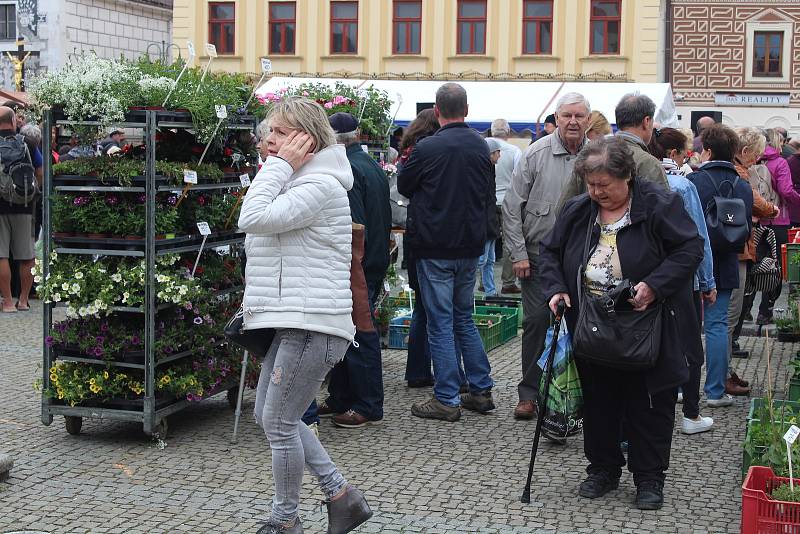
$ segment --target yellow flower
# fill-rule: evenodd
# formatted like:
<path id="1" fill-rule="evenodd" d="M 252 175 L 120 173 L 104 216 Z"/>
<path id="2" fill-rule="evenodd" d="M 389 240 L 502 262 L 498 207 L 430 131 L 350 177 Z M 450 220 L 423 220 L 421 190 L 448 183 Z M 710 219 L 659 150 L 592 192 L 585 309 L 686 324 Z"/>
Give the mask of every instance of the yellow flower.
<path id="1" fill-rule="evenodd" d="M 55 373 L 51 373 L 50 376 L 50 380 L 55 383 L 59 382 L 58 381 L 58 377 Z"/>
<path id="2" fill-rule="evenodd" d="M 89 388 L 92 393 L 97 393 L 99 390 L 96 385 L 93 384 L 89 386 L 91 387 Z"/>
<path id="3" fill-rule="evenodd" d="M 58 397 L 58 399 L 63 399 L 64 395 L 63 390 L 60 389 L 60 387 L 57 391 Z"/>
<path id="4" fill-rule="evenodd" d="M 109 373 L 106 371 L 104 371 L 103 374 L 104 379 L 108 379 L 109 377 Z"/>
<path id="5" fill-rule="evenodd" d="M 56 373 L 58 370 L 56 366 L 55 365 L 51 367 L 50 370 L 51 373 Z"/>
<path id="6" fill-rule="evenodd" d="M 171 377 L 168 375 L 164 375 L 161 380 L 164 384 L 169 384 L 171 381 Z"/>
<path id="7" fill-rule="evenodd" d="M 89 383 L 92 387 L 93 386 L 96 384 L 96 380 L 95 378 L 91 378 L 89 381 Z"/>

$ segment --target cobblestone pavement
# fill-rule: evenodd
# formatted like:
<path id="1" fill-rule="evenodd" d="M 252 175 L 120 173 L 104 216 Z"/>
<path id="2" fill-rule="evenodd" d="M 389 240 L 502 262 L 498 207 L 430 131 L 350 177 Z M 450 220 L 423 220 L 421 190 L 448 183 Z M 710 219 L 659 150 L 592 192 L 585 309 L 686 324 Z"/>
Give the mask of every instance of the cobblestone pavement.
<path id="1" fill-rule="evenodd" d="M 581 436 L 571 440 L 565 448 L 543 444 L 538 457 L 532 504 L 520 504 L 534 424 L 513 421 L 520 339 L 491 352 L 498 410 L 487 417 L 468 412 L 458 423 L 432 422 L 411 417 L 409 406 L 428 392 L 406 389 L 403 379 L 405 352 L 384 351 L 386 414 L 384 425 L 355 430 L 338 429 L 323 421 L 321 439 L 347 478 L 365 490 L 376 516 L 358 532 L 496 533 L 732 533 L 739 532 L 741 445 L 748 399 L 737 399 L 734 407 L 702 410 L 717 421 L 714 431 L 689 437 L 675 432 L 664 509 L 647 513 L 633 508 L 634 488 L 630 475 L 625 472 L 619 489 L 593 502 L 577 497 L 576 490 L 585 469 Z M 31 385 L 40 373 L 41 305 L 36 301 L 31 312 L 0 316 L 0 451 L 12 454 L 16 464 L 7 483 L 0 483 L 0 531 L 33 530 L 55 533 L 254 532 L 269 508 L 271 489 L 268 444 L 250 415 L 254 392 L 247 391 L 238 445 L 230 444 L 234 414 L 223 396 L 204 401 L 170 418 L 167 445 L 163 450 L 143 435 L 139 424 L 86 420 L 81 436 L 68 435 L 59 416 L 49 428 L 41 424 L 39 398 Z M 737 371 L 761 390 L 766 378 L 765 340 L 750 337 L 742 343 L 755 354 L 749 360 L 733 360 Z M 304 486 L 301 512 L 306 532 L 325 532 L 327 516 L 317 503 L 323 497 L 307 475 Z M 781 388 L 786 380 L 785 360 L 800 346 L 776 344 L 771 358 Z"/>

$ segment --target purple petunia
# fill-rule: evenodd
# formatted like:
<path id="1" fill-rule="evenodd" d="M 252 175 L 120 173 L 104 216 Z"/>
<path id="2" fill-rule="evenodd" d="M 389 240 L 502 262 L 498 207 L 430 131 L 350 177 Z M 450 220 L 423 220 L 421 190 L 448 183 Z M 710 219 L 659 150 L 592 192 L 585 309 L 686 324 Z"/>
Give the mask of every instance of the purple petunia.
<path id="1" fill-rule="evenodd" d="M 131 339 L 131 344 L 135 345 L 139 345 L 141 342 L 141 340 L 138 335 L 133 335 Z"/>
<path id="2" fill-rule="evenodd" d="M 45 340 L 45 342 L 48 347 L 52 347 L 55 343 L 55 341 L 53 337 L 51 336 L 47 336 Z"/>
<path id="3" fill-rule="evenodd" d="M 198 316 L 194 318 L 193 322 L 197 325 L 203 324 L 203 318 L 202 318 Z"/>
<path id="4" fill-rule="evenodd" d="M 104 352 L 103 348 L 99 346 L 98 346 L 94 348 L 93 352 L 95 356 L 99 358 L 103 356 Z"/>
<path id="5" fill-rule="evenodd" d="M 195 396 L 191 393 L 188 393 L 186 397 L 188 401 L 193 402 L 193 401 L 197 400 Z"/>
<path id="6" fill-rule="evenodd" d="M 105 322 L 103 322 L 100 327 L 101 332 L 107 332 L 109 329 L 109 327 L 107 323 Z"/>
<path id="7" fill-rule="evenodd" d="M 96 343 L 100 344 L 104 343 L 105 339 L 105 337 L 103 336 L 96 336 L 95 339 Z"/>

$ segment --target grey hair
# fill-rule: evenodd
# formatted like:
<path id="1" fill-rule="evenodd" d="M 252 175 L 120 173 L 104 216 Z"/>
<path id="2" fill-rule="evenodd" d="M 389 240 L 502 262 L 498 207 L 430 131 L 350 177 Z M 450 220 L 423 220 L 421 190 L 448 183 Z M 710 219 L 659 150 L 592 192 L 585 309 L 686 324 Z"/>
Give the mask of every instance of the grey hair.
<path id="1" fill-rule="evenodd" d="M 556 105 L 556 113 L 558 113 L 563 107 L 567 105 L 578 104 L 583 104 L 586 108 L 588 114 L 592 113 L 591 106 L 588 99 L 580 93 L 574 92 L 566 93 L 559 98 Z"/>
<path id="2" fill-rule="evenodd" d="M 267 136 L 269 135 L 269 120 L 270 119 L 266 118 L 259 123 L 256 128 L 256 134 L 259 139 L 265 141 Z"/>
<path id="3" fill-rule="evenodd" d="M 600 172 L 604 172 L 616 178 L 629 181 L 635 177 L 636 167 L 632 152 L 622 138 L 616 136 L 600 137 L 591 142 L 579 152 L 574 165 L 574 174 L 585 181 L 588 176 Z"/>
<path id="4" fill-rule="evenodd" d="M 760 130 L 754 127 L 739 127 L 734 129 L 739 138 L 740 143 L 739 150 L 739 154 L 746 148 L 750 149 L 752 153 L 759 157 L 763 154 L 766 146 L 766 139 Z"/>
<path id="5" fill-rule="evenodd" d="M 27 124 L 20 129 L 20 134 L 24 137 L 26 141 L 40 148 L 42 139 L 42 135 L 41 131 L 39 127 L 33 124 Z"/>
<path id="6" fill-rule="evenodd" d="M 654 118 L 656 107 L 655 103 L 646 95 L 638 93 L 630 93 L 623 96 L 615 108 L 615 114 L 617 127 L 621 129 L 640 126 L 646 117 Z"/>
<path id="7" fill-rule="evenodd" d="M 499 118 L 492 121 L 490 129 L 490 133 L 492 137 L 509 137 L 511 130 L 510 125 L 506 119 Z"/>
<path id="8" fill-rule="evenodd" d="M 283 97 L 280 101 L 276 102 L 270 111 L 265 122 L 270 125 L 278 121 L 293 129 L 299 130 L 310 135 L 314 142 L 314 149 L 315 153 L 329 146 L 336 144 L 335 134 L 329 122 L 325 110 L 316 102 L 305 97 L 292 95 Z M 259 124 L 259 134 L 263 133 Z M 263 135 L 262 139 L 267 138 Z"/>
<path id="9" fill-rule="evenodd" d="M 359 131 L 357 130 L 352 132 L 347 132 L 335 134 L 336 142 L 345 146 L 359 142 Z"/>
<path id="10" fill-rule="evenodd" d="M 438 108 L 440 116 L 445 119 L 456 119 L 465 117 L 467 112 L 467 94 L 465 90 L 461 85 L 452 82 L 448 82 L 439 87 L 436 93 L 436 107 Z"/>

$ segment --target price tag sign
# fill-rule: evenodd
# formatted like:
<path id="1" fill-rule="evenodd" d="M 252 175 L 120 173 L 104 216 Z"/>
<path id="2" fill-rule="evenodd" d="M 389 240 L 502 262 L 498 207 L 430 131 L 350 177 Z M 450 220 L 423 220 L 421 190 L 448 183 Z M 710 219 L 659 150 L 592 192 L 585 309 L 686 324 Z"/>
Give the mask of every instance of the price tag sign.
<path id="1" fill-rule="evenodd" d="M 184 183 L 191 184 L 198 184 L 198 177 L 197 172 L 193 170 L 185 169 L 184 172 Z"/>
<path id="2" fill-rule="evenodd" d="M 222 119 L 223 119 L 227 118 L 228 114 L 227 113 L 227 107 L 224 105 L 215 105 L 215 109 L 217 118 Z"/>
<path id="3" fill-rule="evenodd" d="M 242 188 L 251 186 L 251 180 L 249 175 L 245 173 L 239 176 Z"/>
<path id="4" fill-rule="evenodd" d="M 369 152 L 368 147 L 368 145 L 361 145 L 362 150 L 366 153 L 368 153 Z"/>
<path id="5" fill-rule="evenodd" d="M 407 292 L 407 293 L 412 291 L 411 286 L 407 284 L 403 286 L 404 291 Z"/>
<path id="6" fill-rule="evenodd" d="M 196 54 L 195 48 L 193 42 L 191 41 L 187 41 L 188 54 L 190 58 L 194 58 Z"/>
<path id="7" fill-rule="evenodd" d="M 209 57 L 216 58 L 218 54 L 217 55 L 217 50 L 215 45 L 211 43 L 207 43 L 206 46 L 206 50 Z"/>
<path id="8" fill-rule="evenodd" d="M 391 291 L 391 287 L 388 281 L 386 280 L 384 280 L 384 288 L 386 292 L 390 292 Z"/>
<path id="9" fill-rule="evenodd" d="M 272 64 L 270 59 L 265 58 L 261 58 L 261 64 L 262 72 L 265 74 L 270 74 L 272 71 Z"/>
<path id="10" fill-rule="evenodd" d="M 792 445 L 800 435 L 800 428 L 794 425 L 792 425 L 785 434 L 783 438 L 787 444 Z"/>
<path id="11" fill-rule="evenodd" d="M 206 222 L 197 222 L 197 227 L 200 232 L 202 236 L 207 236 L 211 234 L 211 230 L 208 223 Z"/>

